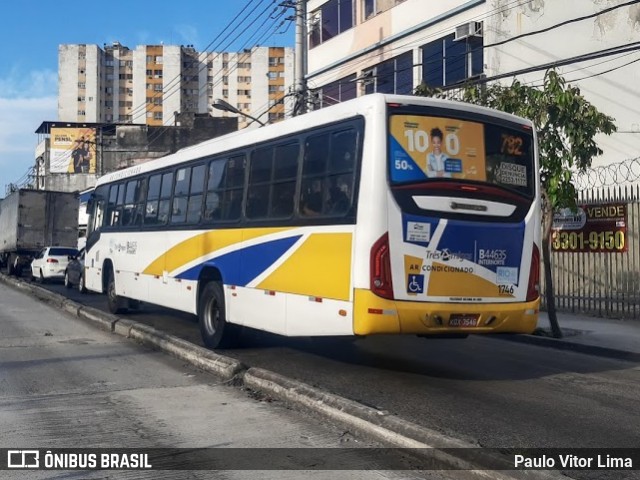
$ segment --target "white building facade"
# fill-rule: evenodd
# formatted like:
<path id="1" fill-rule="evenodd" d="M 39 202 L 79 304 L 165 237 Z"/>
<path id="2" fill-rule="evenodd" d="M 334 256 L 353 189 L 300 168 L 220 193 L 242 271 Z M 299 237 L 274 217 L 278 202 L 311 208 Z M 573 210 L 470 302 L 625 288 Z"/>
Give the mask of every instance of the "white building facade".
<path id="1" fill-rule="evenodd" d="M 553 67 L 571 84 L 579 87 L 583 95 L 602 112 L 614 118 L 619 132 L 597 139 L 605 154 L 593 160 L 593 166 L 617 163 L 640 157 L 640 32 L 640 5 L 622 0 L 441 0 L 437 2 L 424 0 L 310 0 L 307 4 L 308 26 L 308 59 L 307 84 L 315 93 L 315 103 L 322 106 L 372 92 L 411 93 L 422 83 L 435 88 L 448 88 L 472 79 L 495 78 L 507 85 L 515 78 L 529 85 L 541 85 L 546 69 Z"/>

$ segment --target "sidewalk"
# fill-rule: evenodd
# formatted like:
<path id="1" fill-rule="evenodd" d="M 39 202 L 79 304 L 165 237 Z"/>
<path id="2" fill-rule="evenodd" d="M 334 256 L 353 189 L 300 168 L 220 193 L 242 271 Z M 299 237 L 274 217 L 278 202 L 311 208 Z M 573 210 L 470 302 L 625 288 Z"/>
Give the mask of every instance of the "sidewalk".
<path id="1" fill-rule="evenodd" d="M 585 314 L 570 314 L 561 312 L 557 312 L 558 322 L 563 333 L 563 338 L 559 339 L 551 337 L 551 330 L 547 312 L 540 312 L 537 332 L 532 335 L 508 335 L 509 340 L 519 341 L 606 357 L 640 362 L 640 319 L 620 320 L 589 316 Z"/>

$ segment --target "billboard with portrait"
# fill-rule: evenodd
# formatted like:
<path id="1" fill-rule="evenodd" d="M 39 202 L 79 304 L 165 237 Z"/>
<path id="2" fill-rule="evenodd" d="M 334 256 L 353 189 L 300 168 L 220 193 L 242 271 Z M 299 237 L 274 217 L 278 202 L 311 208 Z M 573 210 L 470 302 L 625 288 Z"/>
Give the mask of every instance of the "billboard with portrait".
<path id="1" fill-rule="evenodd" d="M 96 128 L 51 128 L 50 151 L 50 173 L 96 173 Z"/>

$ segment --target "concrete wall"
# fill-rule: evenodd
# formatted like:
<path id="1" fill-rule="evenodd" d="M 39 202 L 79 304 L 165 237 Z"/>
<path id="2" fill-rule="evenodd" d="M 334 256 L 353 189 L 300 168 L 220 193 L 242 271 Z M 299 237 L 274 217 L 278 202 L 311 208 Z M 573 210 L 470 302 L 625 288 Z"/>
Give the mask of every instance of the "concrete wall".
<path id="1" fill-rule="evenodd" d="M 616 8 L 607 13 L 559 27 L 544 33 L 527 36 L 486 50 L 487 76 L 509 72 L 620 46 L 625 46 L 640 39 L 640 4 Z M 603 135 L 598 141 L 605 154 L 594 159 L 593 167 L 640 157 L 640 62 L 630 63 L 638 58 L 638 50 L 565 66 L 558 69 L 568 82 L 579 87 L 583 95 L 602 112 L 613 117 L 620 132 L 608 137 Z M 541 30 L 578 17 L 587 16 L 627 2 L 623 0 L 598 0 L 594 1 L 574 0 L 553 1 L 549 0 L 535 0 L 525 5 L 507 8 L 512 3 L 508 0 L 490 0 L 488 10 L 504 10 L 503 14 L 490 16 L 485 23 L 485 44 Z M 522 81 L 537 85 L 541 84 L 544 77 L 544 70 L 517 77 Z"/>
<path id="2" fill-rule="evenodd" d="M 78 94 L 78 45 L 59 45 L 58 52 L 58 119 L 62 121 L 76 121 L 78 104 L 77 100 Z"/>

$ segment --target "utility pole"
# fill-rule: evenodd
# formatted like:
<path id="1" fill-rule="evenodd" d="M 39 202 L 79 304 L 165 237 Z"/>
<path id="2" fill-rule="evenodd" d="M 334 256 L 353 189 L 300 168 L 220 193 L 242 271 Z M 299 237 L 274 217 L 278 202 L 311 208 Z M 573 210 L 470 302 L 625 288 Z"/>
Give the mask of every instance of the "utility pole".
<path id="1" fill-rule="evenodd" d="M 307 39 L 306 24 L 306 0 L 295 0 L 295 19 L 296 23 L 295 56 L 295 67 L 294 71 L 295 79 L 295 104 L 293 114 L 295 116 L 306 113 L 307 109 L 307 93 L 306 76 L 307 72 L 306 43 Z"/>

